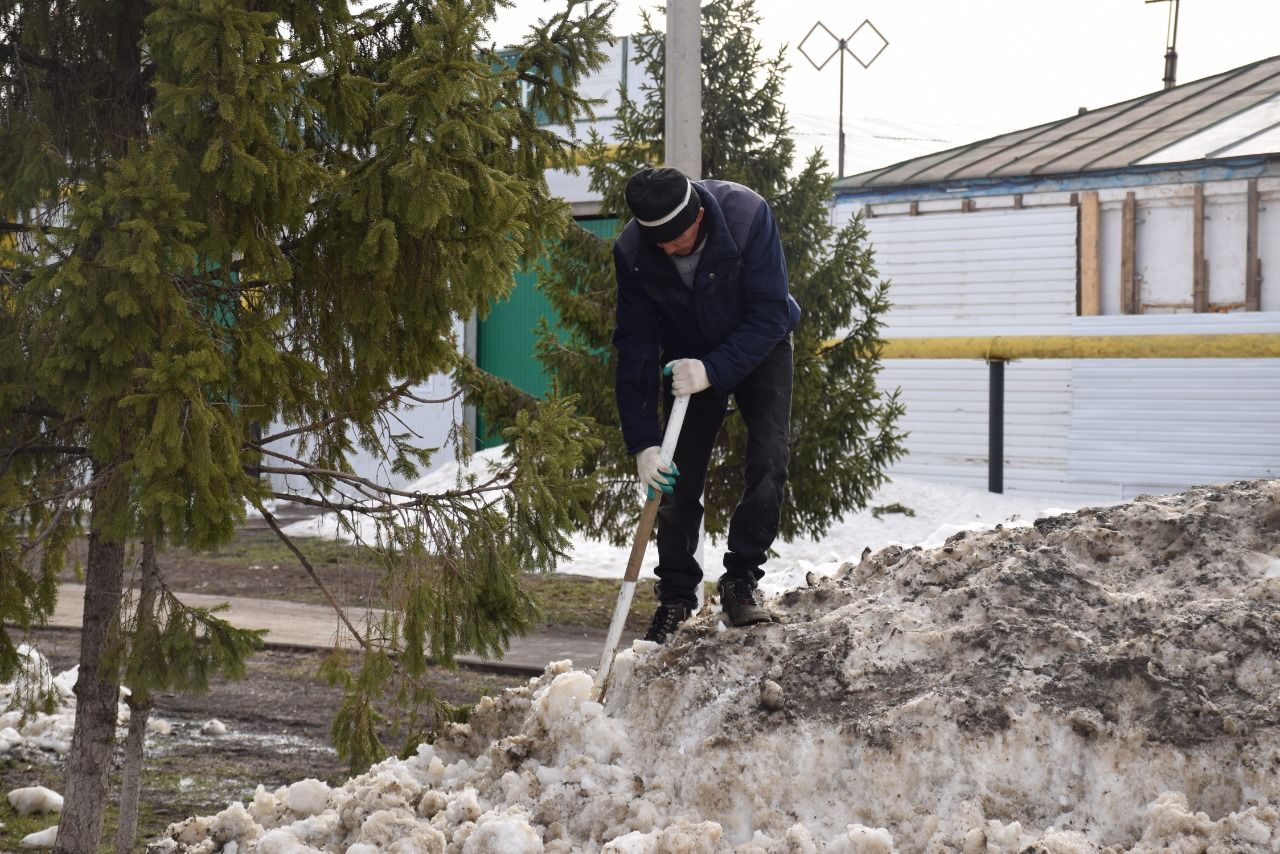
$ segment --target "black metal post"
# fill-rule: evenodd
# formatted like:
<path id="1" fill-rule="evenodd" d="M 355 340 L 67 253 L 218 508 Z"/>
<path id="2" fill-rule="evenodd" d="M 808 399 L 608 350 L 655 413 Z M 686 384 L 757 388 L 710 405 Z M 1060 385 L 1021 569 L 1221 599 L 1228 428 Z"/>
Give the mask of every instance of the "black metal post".
<path id="1" fill-rule="evenodd" d="M 989 493 L 1003 493 L 1004 401 L 1004 372 L 1005 362 L 1001 360 L 991 360 L 989 367 Z"/>

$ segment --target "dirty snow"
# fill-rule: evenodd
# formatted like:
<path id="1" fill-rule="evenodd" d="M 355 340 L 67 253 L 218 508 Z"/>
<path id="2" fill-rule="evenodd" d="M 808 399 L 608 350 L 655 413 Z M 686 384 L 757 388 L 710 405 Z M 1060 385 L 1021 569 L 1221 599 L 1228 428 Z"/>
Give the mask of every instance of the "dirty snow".
<path id="1" fill-rule="evenodd" d="M 467 853 L 604 851 L 612 854 L 868 852 L 1249 852 L 1280 852 L 1280 488 L 1279 480 L 1215 487 L 1035 520 L 1031 525 L 957 534 L 935 549 L 891 546 L 862 559 L 852 552 L 832 572 L 769 600 L 778 623 L 729 630 L 706 608 L 663 648 L 640 641 L 619 654 L 604 705 L 594 700 L 592 674 L 557 663 L 527 685 L 479 702 L 468 724 L 456 725 L 408 760 L 388 760 L 328 793 L 322 812 L 311 813 L 320 799 L 259 787 L 252 803 L 174 825 L 153 851 L 317 852 L 430 851 Z"/>
<path id="2" fill-rule="evenodd" d="M 328 805 L 330 790 L 328 784 L 312 778 L 293 783 L 287 788 L 286 804 L 291 811 L 299 815 L 309 816 L 321 813 Z"/>

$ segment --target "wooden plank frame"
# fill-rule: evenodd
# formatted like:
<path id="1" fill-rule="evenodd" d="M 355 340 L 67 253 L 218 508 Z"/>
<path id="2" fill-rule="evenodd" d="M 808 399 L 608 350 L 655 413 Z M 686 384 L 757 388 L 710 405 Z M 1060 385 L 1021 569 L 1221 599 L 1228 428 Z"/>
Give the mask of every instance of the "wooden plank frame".
<path id="1" fill-rule="evenodd" d="M 1193 193 L 1192 290 L 1193 312 L 1204 313 L 1209 310 L 1209 301 L 1207 271 L 1207 262 L 1205 254 L 1205 197 L 1203 184 L 1195 184 Z"/>
<path id="2" fill-rule="evenodd" d="M 1136 213 L 1136 194 L 1131 191 L 1126 193 L 1122 208 L 1121 239 L 1121 274 L 1120 283 L 1121 309 L 1123 314 L 1136 314 L 1141 312 L 1140 294 L 1135 269 Z"/>
<path id="3" fill-rule="evenodd" d="M 1257 179 L 1250 179 L 1247 184 L 1246 203 L 1246 240 L 1245 311 L 1260 311 L 1261 269 L 1261 261 L 1259 255 L 1259 199 Z"/>
<path id="4" fill-rule="evenodd" d="M 1101 314 L 1101 294 L 1099 245 L 1100 211 L 1099 194 L 1095 191 L 1081 193 L 1079 210 L 1079 316 L 1096 316 Z"/>

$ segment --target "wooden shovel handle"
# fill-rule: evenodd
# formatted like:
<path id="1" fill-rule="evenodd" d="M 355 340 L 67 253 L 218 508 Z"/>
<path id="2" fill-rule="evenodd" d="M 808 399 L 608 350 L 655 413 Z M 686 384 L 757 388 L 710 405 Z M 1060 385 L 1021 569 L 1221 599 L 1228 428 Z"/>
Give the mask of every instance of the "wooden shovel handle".
<path id="1" fill-rule="evenodd" d="M 648 501 L 644 507 L 637 528 L 635 537 L 623 578 L 623 580 L 633 582 L 637 580 L 639 575 L 651 534 L 654 527 L 661 498 L 660 494 L 656 497 Z"/>

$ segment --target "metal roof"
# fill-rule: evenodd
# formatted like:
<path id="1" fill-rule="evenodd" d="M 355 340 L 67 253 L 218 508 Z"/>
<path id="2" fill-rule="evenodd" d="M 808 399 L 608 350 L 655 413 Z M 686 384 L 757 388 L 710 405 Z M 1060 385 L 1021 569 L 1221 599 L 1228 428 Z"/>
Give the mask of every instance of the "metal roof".
<path id="1" fill-rule="evenodd" d="M 1050 123 L 1009 133 L 835 181 L 835 190 L 873 189 L 983 179 L 1065 176 L 1145 166 L 1252 155 L 1280 154 L 1280 55 L 1209 77 Z"/>

